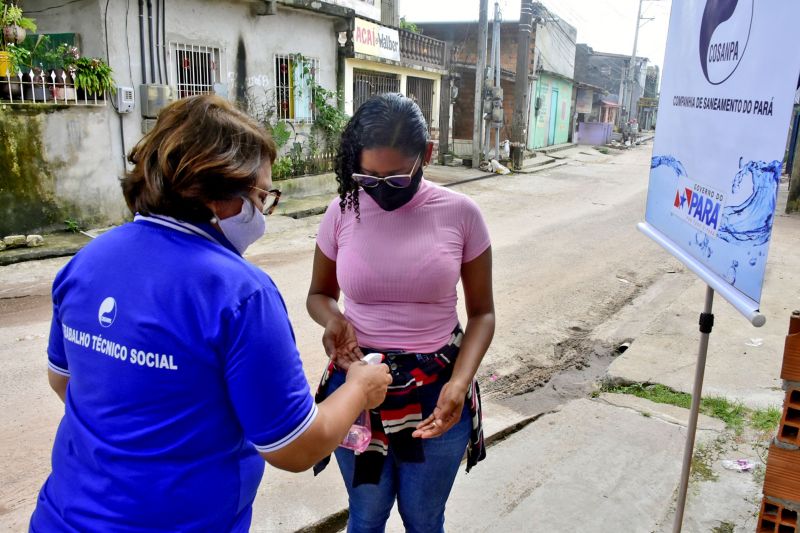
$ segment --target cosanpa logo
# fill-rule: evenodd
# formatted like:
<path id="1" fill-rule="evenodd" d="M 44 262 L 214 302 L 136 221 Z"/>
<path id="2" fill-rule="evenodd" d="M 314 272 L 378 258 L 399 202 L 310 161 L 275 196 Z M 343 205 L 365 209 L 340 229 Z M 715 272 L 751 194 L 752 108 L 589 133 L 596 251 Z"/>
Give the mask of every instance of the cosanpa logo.
<path id="1" fill-rule="evenodd" d="M 714 85 L 719 85 L 731 77 L 738 67 L 745 53 L 749 40 L 754 8 L 754 0 L 707 0 L 701 23 L 699 46 L 699 54 L 703 72 L 707 80 Z"/>
<path id="2" fill-rule="evenodd" d="M 112 325 L 115 319 L 117 312 L 117 305 L 115 299 L 112 297 L 107 297 L 102 302 L 98 311 L 98 321 L 102 327 L 108 327 Z"/>

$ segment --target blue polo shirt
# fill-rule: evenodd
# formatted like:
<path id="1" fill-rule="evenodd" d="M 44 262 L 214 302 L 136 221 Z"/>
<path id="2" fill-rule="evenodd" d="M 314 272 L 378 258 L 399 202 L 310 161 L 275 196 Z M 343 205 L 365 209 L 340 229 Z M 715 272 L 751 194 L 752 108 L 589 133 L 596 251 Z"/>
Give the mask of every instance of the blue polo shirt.
<path id="1" fill-rule="evenodd" d="M 100 236 L 81 251 L 58 273 L 53 286 L 53 317 L 48 351 L 49 369 L 69 377 L 65 413 L 57 431 L 52 456 L 52 472 L 42 488 L 29 527 L 36 532 L 71 531 L 187 531 L 220 532 L 249 530 L 253 501 L 264 470 L 264 461 L 257 452 L 278 450 L 309 428 L 317 413 L 303 370 L 284 302 L 270 277 L 243 259 L 223 236 L 209 225 L 194 225 L 159 216 L 137 216 L 135 221 Z"/>

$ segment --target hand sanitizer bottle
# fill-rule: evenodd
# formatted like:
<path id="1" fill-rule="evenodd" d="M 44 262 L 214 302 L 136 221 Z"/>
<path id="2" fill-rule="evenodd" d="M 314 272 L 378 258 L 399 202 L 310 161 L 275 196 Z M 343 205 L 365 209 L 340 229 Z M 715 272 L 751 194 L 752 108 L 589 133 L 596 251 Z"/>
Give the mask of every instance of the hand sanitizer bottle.
<path id="1" fill-rule="evenodd" d="M 361 413 L 348 432 L 340 446 L 344 448 L 350 449 L 358 453 L 363 453 L 367 448 L 371 440 L 372 432 L 371 427 L 369 410 L 366 410 Z M 362 360 L 368 364 L 380 364 L 383 359 L 383 354 L 377 353 L 369 353 Z"/>

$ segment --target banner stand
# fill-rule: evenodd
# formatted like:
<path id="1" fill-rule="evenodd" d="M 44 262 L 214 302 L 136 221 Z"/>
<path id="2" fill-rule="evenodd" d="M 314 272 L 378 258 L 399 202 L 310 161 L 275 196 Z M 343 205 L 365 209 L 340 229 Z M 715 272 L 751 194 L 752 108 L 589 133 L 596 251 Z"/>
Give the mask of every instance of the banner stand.
<path id="1" fill-rule="evenodd" d="M 693 455 L 699 411 L 702 395 L 702 391 L 710 333 L 713 327 L 714 319 L 712 312 L 714 289 L 708 285 L 706 289 L 704 308 L 699 321 L 700 339 L 692 397 L 692 401 L 687 430 L 687 434 L 684 451 L 681 477 L 673 529 L 673 533 L 681 532 L 689 481 L 691 465 Z"/>

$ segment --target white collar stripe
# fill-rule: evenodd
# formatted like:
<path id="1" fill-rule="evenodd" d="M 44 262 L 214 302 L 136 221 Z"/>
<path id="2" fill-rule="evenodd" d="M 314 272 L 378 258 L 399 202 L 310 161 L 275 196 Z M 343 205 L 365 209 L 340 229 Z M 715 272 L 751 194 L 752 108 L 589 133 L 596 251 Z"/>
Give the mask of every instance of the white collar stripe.
<path id="1" fill-rule="evenodd" d="M 151 216 L 136 214 L 133 221 L 146 221 L 176 230 L 184 233 L 197 235 L 205 238 L 213 242 L 219 242 L 205 231 L 189 223 L 185 222 L 169 217 L 161 215 L 155 216 Z"/>

